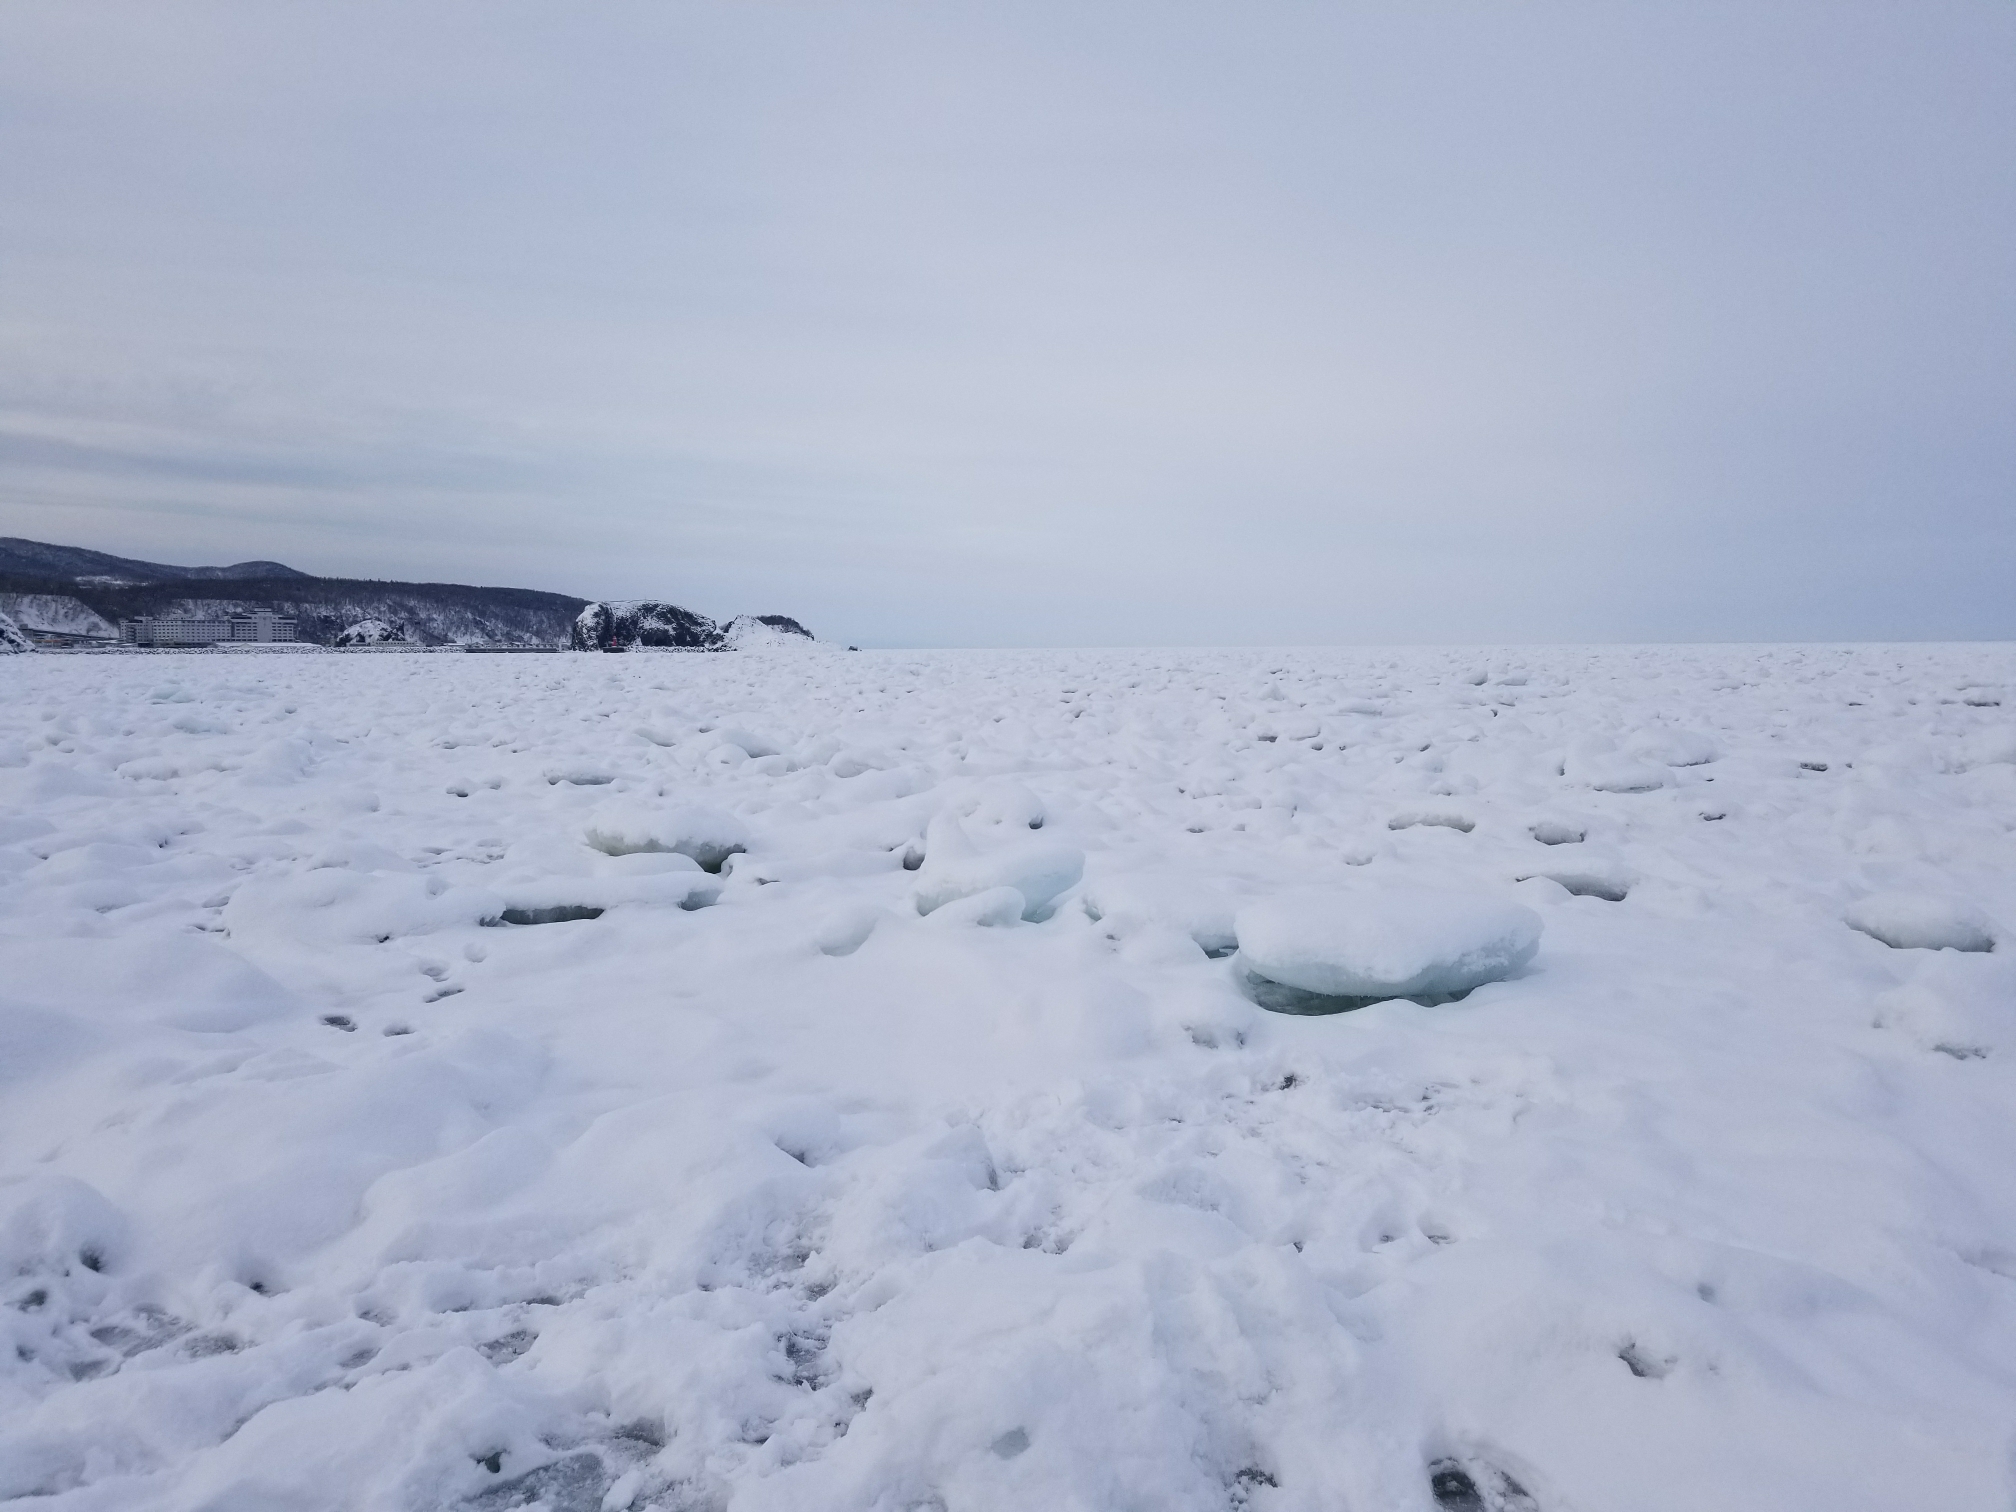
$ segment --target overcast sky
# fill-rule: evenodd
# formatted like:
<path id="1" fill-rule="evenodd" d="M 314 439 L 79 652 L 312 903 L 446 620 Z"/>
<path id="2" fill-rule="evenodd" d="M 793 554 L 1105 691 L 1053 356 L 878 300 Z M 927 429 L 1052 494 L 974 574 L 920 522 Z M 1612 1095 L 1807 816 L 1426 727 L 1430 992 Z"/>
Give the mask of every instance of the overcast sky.
<path id="1" fill-rule="evenodd" d="M 909 645 L 2016 637 L 2016 3 L 1970 3 L 1125 3 L 369 3 L 8 1 L 0 10 L 0 532 L 189 564 L 273 557 L 313 572 L 538 586 L 593 597 L 665 597 L 708 613 L 793 612 L 831 638 Z"/>

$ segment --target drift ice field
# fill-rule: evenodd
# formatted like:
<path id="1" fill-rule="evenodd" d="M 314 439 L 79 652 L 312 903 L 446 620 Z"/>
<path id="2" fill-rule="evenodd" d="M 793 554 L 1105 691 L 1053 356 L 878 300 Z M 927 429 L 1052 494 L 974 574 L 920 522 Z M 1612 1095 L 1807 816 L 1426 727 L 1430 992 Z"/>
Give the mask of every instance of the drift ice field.
<path id="1" fill-rule="evenodd" d="M 1779 1512 L 2011 1507 L 2016 1462 L 2016 653 L 2009 646 L 1174 652 L 14 656 L 0 669 L 0 1497 L 59 1512 L 469 1508 L 1177 1512 Z"/>

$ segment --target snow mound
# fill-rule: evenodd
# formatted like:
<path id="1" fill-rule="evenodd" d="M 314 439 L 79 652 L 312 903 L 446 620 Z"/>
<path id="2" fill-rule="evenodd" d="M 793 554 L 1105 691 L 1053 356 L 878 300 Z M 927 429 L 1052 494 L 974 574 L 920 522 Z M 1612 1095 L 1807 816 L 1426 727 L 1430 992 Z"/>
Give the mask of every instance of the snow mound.
<path id="1" fill-rule="evenodd" d="M 929 916 L 935 925 L 969 925 L 981 927 L 1006 927 L 1022 921 L 1028 910 L 1027 898 L 1014 886 L 1002 885 L 957 898 L 930 911 Z"/>
<path id="2" fill-rule="evenodd" d="M 612 857 L 643 853 L 674 853 L 688 857 L 708 872 L 719 872 L 730 855 L 747 851 L 751 839 L 748 826 L 735 816 L 720 809 L 698 806 L 660 807 L 634 800 L 620 800 L 600 805 L 591 813 L 584 837 L 588 845 Z"/>
<path id="3" fill-rule="evenodd" d="M 1145 924 L 1162 924 L 1177 930 L 1210 955 L 1228 954 L 1237 944 L 1234 903 L 1217 888 L 1207 882 L 1162 872 L 1101 877 L 1089 885 L 1085 896 L 1089 911 L 1113 932 L 1127 933 Z"/>
<path id="4" fill-rule="evenodd" d="M 1048 813 L 1041 799 L 1023 783 L 1010 779 L 993 779 L 974 784 L 969 791 L 957 794 L 949 808 L 963 819 L 969 819 L 985 825 L 1020 830 L 1040 830 L 1048 820 Z"/>
<path id="5" fill-rule="evenodd" d="M 1865 897 L 1845 911 L 1844 920 L 1850 927 L 1896 949 L 1951 949 L 1966 952 L 1990 952 L 1995 947 L 1995 931 L 1986 916 L 1969 904 L 1932 895 L 1902 892 L 1884 892 Z"/>
<path id="6" fill-rule="evenodd" d="M 1378 892 L 1307 891 L 1280 896 L 1245 907 L 1236 918 L 1241 961 L 1268 980 L 1324 996 L 1378 998 L 1459 994 L 1511 974 L 1533 959 L 1543 927 L 1538 915 L 1521 905 L 1467 894 L 1397 889 Z"/>
<path id="7" fill-rule="evenodd" d="M 734 747 L 749 758 L 755 759 L 782 754 L 778 746 L 769 740 L 739 725 L 722 724 L 706 734 L 706 742 L 716 748 L 724 746 Z"/>
<path id="8" fill-rule="evenodd" d="M 1417 827 L 1446 828 L 1464 834 L 1473 832 L 1476 827 L 1475 819 L 1457 810 L 1437 808 L 1427 809 L 1416 808 L 1395 813 L 1387 822 L 1387 829 L 1397 831 Z"/>
<path id="9" fill-rule="evenodd" d="M 1596 791 L 1623 794 L 1655 791 L 1671 784 L 1672 778 L 1668 767 L 1614 751 L 1585 746 L 1570 753 L 1564 762 L 1563 774 L 1572 781 Z"/>
<path id="10" fill-rule="evenodd" d="M 1922 958 L 1923 964 L 1906 984 L 1876 995 L 1873 1001 L 1873 1026 L 1901 1035 L 1923 1050 L 1962 1060 L 1975 1060 L 2006 1052 L 2016 1040 L 2016 1017 L 2008 1009 L 2016 999 L 2016 963 L 2003 956 L 1992 962 L 1965 960 L 1954 954 L 1942 953 Z"/>
<path id="11" fill-rule="evenodd" d="M 0 1264 L 16 1277 L 67 1272 L 74 1262 L 95 1273 L 118 1261 L 130 1246 L 130 1226 L 124 1217 L 97 1189 L 78 1179 L 39 1169 L 0 1189 Z"/>
<path id="12" fill-rule="evenodd" d="M 146 935 L 139 950 L 80 951 L 75 940 L 63 937 L 8 939 L 10 977 L 0 985 L 0 1019 L 8 1024 L 8 1071 L 18 1077 L 42 1056 L 57 1064 L 69 1035 L 53 1027 L 61 1020 L 81 1026 L 90 1034 L 128 1035 L 145 1028 L 164 1027 L 196 1033 L 225 1034 L 298 1012 L 296 994 L 234 952 L 196 933 L 162 932 Z"/>
<path id="13" fill-rule="evenodd" d="M 1601 852 L 1578 850 L 1558 862 L 1552 861 L 1518 872 L 1516 880 L 1525 881 L 1536 877 L 1552 881 L 1575 896 L 1596 898 L 1611 902 L 1623 902 L 1637 879 L 1636 875 L 1619 857 Z"/>
<path id="14" fill-rule="evenodd" d="M 942 813 L 930 823 L 925 840 L 925 858 L 919 870 L 915 898 L 918 913 L 927 915 L 948 904 L 1006 887 L 1014 889 L 1024 899 L 1023 918 L 1041 917 L 1057 898 L 1081 879 L 1085 861 L 1084 852 L 1070 845 L 1040 840 L 1015 841 L 985 851 L 976 846 L 956 817 Z"/>
<path id="15" fill-rule="evenodd" d="M 1632 755 L 1671 767 L 1689 767 L 1710 764 L 1720 759 L 1720 748 L 1712 738 L 1699 732 L 1672 728 L 1658 728 L 1641 733 L 1628 743 Z"/>
<path id="16" fill-rule="evenodd" d="M 1587 838 L 1587 829 L 1585 825 L 1558 818 L 1547 818 L 1535 822 L 1528 828 L 1532 838 L 1541 844 L 1551 846 L 1583 843 Z"/>
<path id="17" fill-rule="evenodd" d="M 0 654 L 24 653 L 36 649 L 12 618 L 0 611 Z"/>
<path id="18" fill-rule="evenodd" d="M 2016 725 L 1980 732 L 1964 742 L 1961 749 L 1959 765 L 1963 770 L 1998 764 L 2016 764 Z"/>

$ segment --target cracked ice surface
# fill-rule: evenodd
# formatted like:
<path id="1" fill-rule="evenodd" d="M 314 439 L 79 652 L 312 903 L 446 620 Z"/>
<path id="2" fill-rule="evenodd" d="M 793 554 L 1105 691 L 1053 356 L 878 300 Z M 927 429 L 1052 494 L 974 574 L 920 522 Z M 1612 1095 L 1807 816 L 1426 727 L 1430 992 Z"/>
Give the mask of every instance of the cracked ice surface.
<path id="1" fill-rule="evenodd" d="M 0 666 L 0 1490 L 51 1509 L 493 1508 L 980 1509 L 1873 1509 L 2007 1506 L 2016 1400 L 2016 865 L 2016 653 L 1988 647 L 565 656 L 23 656 Z M 1455 1003 L 1389 1001 L 1326 1017 L 1267 1013 L 1243 991 L 1231 920 L 1290 893 L 1494 896 L 1544 919 L 1538 955 Z M 1983 951 L 1893 947 L 1861 927 L 1896 900 L 1967 921 Z"/>

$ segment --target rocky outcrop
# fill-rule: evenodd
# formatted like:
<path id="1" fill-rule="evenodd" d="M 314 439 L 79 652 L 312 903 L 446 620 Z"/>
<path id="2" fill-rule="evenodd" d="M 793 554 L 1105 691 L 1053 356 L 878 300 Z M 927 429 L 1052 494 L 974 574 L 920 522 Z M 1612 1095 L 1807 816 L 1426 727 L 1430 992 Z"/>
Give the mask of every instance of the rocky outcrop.
<path id="1" fill-rule="evenodd" d="M 722 630 L 711 619 L 676 605 L 657 601 L 616 601 L 589 603 L 574 620 L 570 643 L 575 650 L 626 651 L 634 648 L 713 649 L 723 644 Z"/>
<path id="2" fill-rule="evenodd" d="M 732 635 L 739 628 L 762 626 L 779 633 L 810 639 L 814 639 L 812 632 L 792 617 L 781 615 L 741 615 L 731 620 L 725 630 Z"/>
<path id="3" fill-rule="evenodd" d="M 402 627 L 378 618 L 365 618 L 348 626 L 337 635 L 333 643 L 339 647 L 363 647 L 406 643 L 407 637 Z"/>
<path id="4" fill-rule="evenodd" d="M 738 616 L 723 625 L 693 611 L 669 603 L 648 600 L 599 602 L 586 605 L 574 622 L 570 643 L 575 650 L 626 651 L 634 649 L 735 650 L 767 645 L 795 645 L 814 641 L 810 631 L 794 619 L 783 615 Z"/>
<path id="5" fill-rule="evenodd" d="M 0 655 L 33 651 L 35 648 L 17 624 L 5 612 L 0 612 Z"/>
<path id="6" fill-rule="evenodd" d="M 722 631 L 723 645 L 731 649 L 749 649 L 774 646 L 789 646 L 812 642 L 814 638 L 809 630 L 793 618 L 780 615 L 741 615 L 729 621 Z"/>

